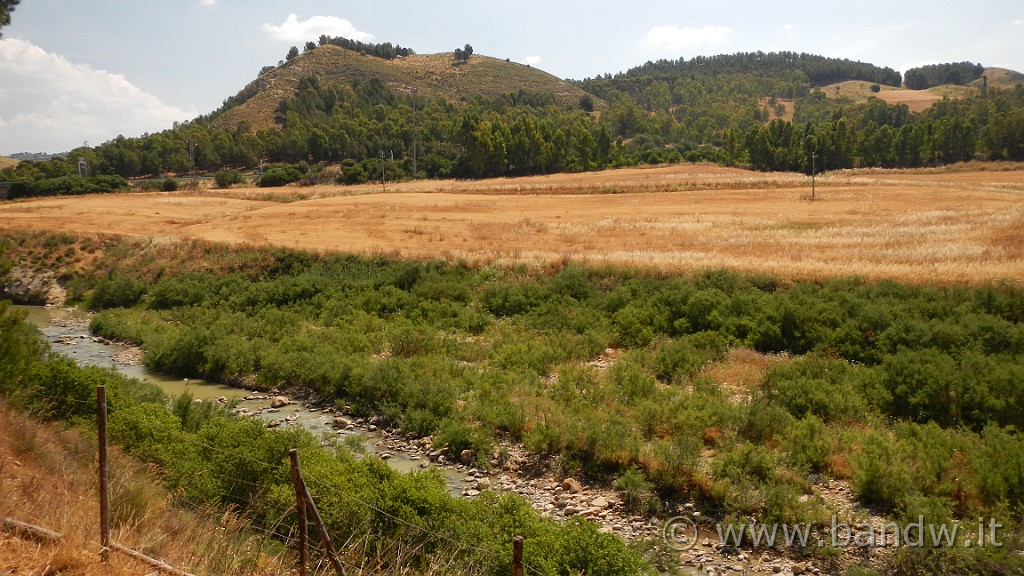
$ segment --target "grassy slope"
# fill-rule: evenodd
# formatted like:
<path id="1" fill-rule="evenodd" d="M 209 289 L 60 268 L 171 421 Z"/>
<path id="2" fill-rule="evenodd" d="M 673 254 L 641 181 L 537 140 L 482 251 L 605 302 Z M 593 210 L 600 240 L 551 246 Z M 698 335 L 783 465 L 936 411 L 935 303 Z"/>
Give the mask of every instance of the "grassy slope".
<path id="1" fill-rule="evenodd" d="M 473 55 L 468 63 L 455 65 L 452 54 L 417 55 L 391 60 L 364 55 L 329 44 L 304 54 L 255 80 L 243 89 L 240 94 L 254 93 L 247 101 L 221 115 L 216 122 L 222 125 L 234 126 L 247 119 L 254 129 L 274 127 L 274 111 L 280 101 L 293 95 L 300 79 L 312 75 L 317 76 L 326 84 L 336 83 L 341 84 L 378 77 L 396 92 L 415 89 L 423 96 L 430 98 L 441 97 L 453 102 L 472 99 L 478 96 L 497 96 L 522 89 L 531 92 L 553 93 L 560 104 L 575 104 L 583 94 L 582 90 L 563 80 L 535 68 L 485 56 Z"/>
<path id="2" fill-rule="evenodd" d="M 0 157 L 0 171 L 9 167 L 16 166 L 20 161 L 10 158 L 6 157 Z"/>
<path id="3" fill-rule="evenodd" d="M 872 96 L 880 98 L 889 104 L 905 104 L 913 111 L 917 112 L 927 109 L 935 102 L 947 98 L 962 98 L 974 94 L 982 86 L 979 79 L 968 86 L 950 85 L 937 86 L 926 90 L 912 90 L 908 88 L 882 85 L 877 93 L 870 90 L 873 83 L 864 81 L 848 81 L 821 87 L 822 91 L 829 97 L 847 97 L 856 102 L 863 102 Z M 989 88 L 1011 89 L 1024 82 L 1024 74 L 1001 68 L 988 68 L 984 71 L 988 78 Z"/>
<path id="4" fill-rule="evenodd" d="M 109 565 L 100 561 L 98 505 L 96 493 L 95 437 L 76 429 L 64 430 L 31 419 L 0 403 L 0 477 L 0 515 L 49 528 L 64 534 L 59 544 L 38 544 L 0 531 L 0 574 L 74 574 L 82 576 L 128 576 L 153 572 L 151 568 L 118 553 L 111 554 Z M 289 573 L 278 558 L 264 557 L 259 561 L 250 553 L 260 542 L 239 535 L 244 524 L 230 514 L 210 515 L 180 512 L 169 504 L 169 496 L 145 468 L 116 449 L 111 452 L 110 476 L 113 540 L 163 560 L 177 568 L 196 573 L 244 573 L 270 576 Z M 248 556 L 248 563 L 238 560 Z"/>

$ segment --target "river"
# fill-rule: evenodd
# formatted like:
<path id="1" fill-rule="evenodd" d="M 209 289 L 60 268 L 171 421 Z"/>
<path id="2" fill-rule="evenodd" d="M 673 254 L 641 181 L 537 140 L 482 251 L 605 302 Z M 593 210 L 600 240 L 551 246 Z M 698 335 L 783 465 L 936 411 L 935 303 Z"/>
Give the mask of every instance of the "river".
<path id="1" fill-rule="evenodd" d="M 199 380 L 176 377 L 152 371 L 140 364 L 117 361 L 124 355 L 130 355 L 138 350 L 122 344 L 112 343 L 91 334 L 89 327 L 90 315 L 74 308 L 13 305 L 12 309 L 25 311 L 27 320 L 38 328 L 56 352 L 73 359 L 80 365 L 110 367 L 127 376 L 144 380 L 158 385 L 170 398 L 188 392 L 198 401 L 234 401 L 235 410 L 261 418 L 272 426 L 301 426 L 319 437 L 326 434 L 353 437 L 354 442 L 370 457 L 384 457 L 392 468 L 403 473 L 430 467 L 437 469 L 445 479 L 452 493 L 458 495 L 471 485 L 465 472 L 441 466 L 436 466 L 420 455 L 409 454 L 390 446 L 385 431 L 365 430 L 335 431 L 332 426 L 335 414 L 297 403 L 292 403 L 276 409 L 271 408 L 272 395 Z"/>

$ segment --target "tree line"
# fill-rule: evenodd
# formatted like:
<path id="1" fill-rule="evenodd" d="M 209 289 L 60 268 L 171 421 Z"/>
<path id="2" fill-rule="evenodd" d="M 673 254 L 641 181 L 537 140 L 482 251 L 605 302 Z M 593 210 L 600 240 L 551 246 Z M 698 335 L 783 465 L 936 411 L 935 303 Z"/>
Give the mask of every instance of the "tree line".
<path id="1" fill-rule="evenodd" d="M 929 166 L 975 159 L 1024 160 L 1024 85 L 1013 89 L 981 89 L 966 98 L 942 100 L 923 112 L 912 112 L 904 105 L 890 105 L 875 97 L 859 103 L 844 97 L 828 97 L 811 81 L 853 76 L 871 79 L 888 72 L 862 64 L 804 55 L 758 54 L 650 64 L 620 76 L 592 79 L 579 84 L 587 90 L 576 106 L 559 106 L 552 95 L 523 91 L 459 102 L 396 91 L 377 78 L 330 85 L 313 76 L 301 79 L 294 97 L 280 101 L 275 117 L 276 128 L 253 130 L 245 121 L 231 128 L 215 124 L 216 114 L 135 139 L 120 136 L 97 147 L 76 149 L 71 156 L 87 161 L 95 174 L 135 177 L 252 169 L 261 164 L 340 165 L 339 183 L 359 183 L 382 175 L 389 180 L 412 178 L 478 178 L 582 171 L 646 164 L 707 161 L 757 169 L 810 172 L 812 155 L 819 170 L 865 167 L 903 168 Z M 40 172 L 7 170 L 0 178 L 15 181 L 35 180 Z M 604 100 L 596 111 L 594 95 Z"/>
<path id="2" fill-rule="evenodd" d="M 985 69 L 981 64 L 974 64 L 970 62 L 960 62 L 924 66 L 908 70 L 904 76 L 904 81 L 907 87 L 916 90 L 922 90 L 946 84 L 965 85 L 977 80 L 983 76 Z"/>
<path id="3" fill-rule="evenodd" d="M 682 58 L 675 60 L 665 59 L 649 62 L 613 76 L 609 74 L 593 79 L 582 80 L 581 84 L 591 92 L 590 86 L 605 80 L 618 81 L 632 79 L 666 80 L 704 76 L 717 76 L 754 73 L 782 77 L 797 71 L 801 72 L 811 84 L 819 86 L 847 80 L 860 80 L 895 86 L 901 85 L 900 73 L 890 68 L 845 59 L 829 58 L 808 54 L 783 51 L 766 53 L 758 51 L 746 53 L 741 52 L 729 55 L 698 56 L 688 60 Z"/>

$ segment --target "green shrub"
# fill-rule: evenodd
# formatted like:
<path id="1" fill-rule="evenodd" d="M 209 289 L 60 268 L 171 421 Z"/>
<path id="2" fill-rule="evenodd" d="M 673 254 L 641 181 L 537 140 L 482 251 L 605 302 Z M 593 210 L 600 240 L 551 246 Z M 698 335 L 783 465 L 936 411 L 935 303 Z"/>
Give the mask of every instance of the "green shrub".
<path id="1" fill-rule="evenodd" d="M 244 181 L 242 174 L 236 170 L 231 171 L 219 171 L 214 174 L 214 180 L 218 188 L 228 188 L 233 185 L 240 184 Z"/>
<path id="2" fill-rule="evenodd" d="M 449 447 L 453 458 L 458 458 L 462 451 L 469 449 L 472 453 L 473 462 L 486 464 L 494 442 L 493 436 L 481 427 L 471 425 L 461 419 L 448 418 L 441 423 L 434 440 L 434 445 L 438 447 Z"/>
<path id="3" fill-rule="evenodd" d="M 635 405 L 646 399 L 654 399 L 658 386 L 657 381 L 639 365 L 621 360 L 610 367 L 607 374 L 609 384 L 618 396 L 620 400 L 626 404 Z"/>
<path id="4" fill-rule="evenodd" d="M 911 485 L 907 469 L 889 440 L 883 433 L 869 432 L 862 437 L 860 449 L 851 456 L 852 475 L 851 482 L 853 490 L 859 501 L 890 511 L 897 509 L 911 493 Z"/>
<path id="5" fill-rule="evenodd" d="M 9 395 L 23 392 L 21 382 L 25 374 L 31 370 L 34 365 L 43 360 L 48 349 L 46 341 L 42 339 L 38 331 L 25 320 L 26 312 L 11 309 L 6 301 L 0 300 L 0 359 L 0 394 Z"/>
<path id="6" fill-rule="evenodd" d="M 337 183 L 342 184 L 361 184 L 367 182 L 369 178 L 367 172 L 360 163 L 350 158 L 342 160 L 341 169 L 337 177 Z"/>
<path id="7" fill-rule="evenodd" d="M 812 414 L 795 422 L 790 428 L 786 437 L 786 443 L 790 458 L 796 468 L 804 472 L 821 472 L 825 470 L 832 452 L 832 444 L 828 429 L 823 422 Z"/>
<path id="8" fill-rule="evenodd" d="M 540 305 L 548 296 L 547 291 L 541 286 L 533 282 L 521 282 L 519 283 L 503 283 L 491 284 L 486 287 L 480 297 L 480 302 L 488 312 L 500 317 L 509 317 L 523 314 Z"/>
<path id="9" fill-rule="evenodd" d="M 258 187 L 277 187 L 284 186 L 290 183 L 296 182 L 302 179 L 303 175 L 297 168 L 291 167 L 286 167 L 276 166 L 268 169 L 262 174 L 257 182 Z"/>
<path id="10" fill-rule="evenodd" d="M 126 275 L 117 275 L 111 278 L 106 278 L 99 281 L 88 298 L 86 303 L 89 309 L 97 311 L 112 308 L 130 308 L 139 302 L 146 292 L 147 285 L 142 281 Z"/>
<path id="11" fill-rule="evenodd" d="M 633 466 L 624 471 L 617 479 L 614 487 L 622 493 L 622 501 L 627 510 L 636 514 L 658 514 L 661 510 L 661 502 L 653 490 L 654 485 L 650 482 L 639 468 Z"/>

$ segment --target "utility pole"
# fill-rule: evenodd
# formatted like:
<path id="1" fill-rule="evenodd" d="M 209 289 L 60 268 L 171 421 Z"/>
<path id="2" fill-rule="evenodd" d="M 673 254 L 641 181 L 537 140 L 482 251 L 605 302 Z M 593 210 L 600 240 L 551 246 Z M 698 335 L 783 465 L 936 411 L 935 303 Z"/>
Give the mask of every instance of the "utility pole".
<path id="1" fill-rule="evenodd" d="M 815 188 L 816 166 L 816 153 L 812 151 L 811 157 L 812 155 L 812 195 L 811 200 L 814 201 L 815 199 Z"/>
<path id="2" fill-rule="evenodd" d="M 417 170 L 417 120 L 416 97 L 418 91 L 415 87 L 411 89 L 412 94 L 413 128 L 412 158 L 413 178 L 416 178 Z"/>
<path id="3" fill-rule="evenodd" d="M 189 137 L 189 147 L 190 169 L 190 176 L 194 184 L 195 176 L 194 151 L 194 138 L 191 134 Z"/>

